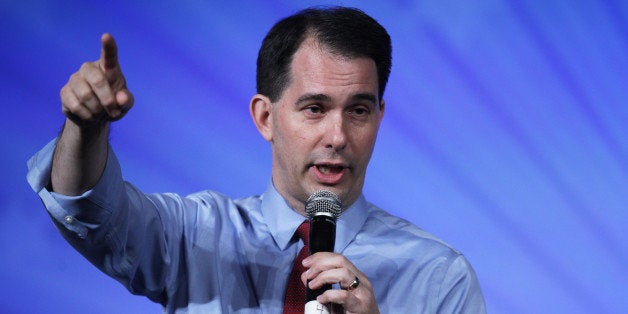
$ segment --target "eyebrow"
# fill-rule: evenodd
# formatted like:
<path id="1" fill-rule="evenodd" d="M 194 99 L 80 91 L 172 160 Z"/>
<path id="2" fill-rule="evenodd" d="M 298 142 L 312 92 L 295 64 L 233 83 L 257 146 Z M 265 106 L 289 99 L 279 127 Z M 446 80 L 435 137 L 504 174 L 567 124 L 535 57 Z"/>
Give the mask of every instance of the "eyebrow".
<path id="1" fill-rule="evenodd" d="M 374 104 L 377 104 L 377 98 L 374 94 L 368 93 L 358 93 L 360 94 L 353 95 L 351 98 L 352 102 L 353 101 L 363 100 L 368 101 Z"/>
<path id="2" fill-rule="evenodd" d="M 326 102 L 331 102 L 332 98 L 325 94 L 308 94 L 303 95 L 299 97 L 295 103 L 297 106 L 305 102 L 313 101 Z M 373 104 L 377 104 L 377 97 L 370 93 L 359 93 L 351 96 L 350 100 L 353 102 L 362 100 L 363 101 L 367 101 Z"/>
<path id="3" fill-rule="evenodd" d="M 294 104 L 299 105 L 305 102 L 313 101 L 326 102 L 330 102 L 332 98 L 327 95 L 323 94 L 307 94 L 301 95 Z"/>

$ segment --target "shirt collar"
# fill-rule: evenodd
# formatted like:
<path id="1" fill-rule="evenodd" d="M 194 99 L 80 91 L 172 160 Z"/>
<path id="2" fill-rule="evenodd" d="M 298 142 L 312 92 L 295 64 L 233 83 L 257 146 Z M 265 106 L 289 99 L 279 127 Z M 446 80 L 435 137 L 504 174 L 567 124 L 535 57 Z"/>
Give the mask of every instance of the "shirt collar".
<path id="1" fill-rule="evenodd" d="M 277 245 L 281 250 L 285 250 L 289 245 L 294 234 L 299 225 L 307 218 L 291 208 L 275 188 L 271 181 L 262 197 L 261 212 Z M 355 237 L 366 221 L 367 215 L 367 202 L 361 194 L 356 201 L 348 208 L 344 210 L 337 222 L 335 248 L 335 252 L 342 252 L 346 247 Z"/>
<path id="2" fill-rule="evenodd" d="M 349 207 L 345 209 L 337 221 L 337 225 L 335 247 L 335 252 L 342 252 L 356 236 L 366 222 L 368 214 L 367 209 L 368 205 L 362 193 L 357 200 Z"/>

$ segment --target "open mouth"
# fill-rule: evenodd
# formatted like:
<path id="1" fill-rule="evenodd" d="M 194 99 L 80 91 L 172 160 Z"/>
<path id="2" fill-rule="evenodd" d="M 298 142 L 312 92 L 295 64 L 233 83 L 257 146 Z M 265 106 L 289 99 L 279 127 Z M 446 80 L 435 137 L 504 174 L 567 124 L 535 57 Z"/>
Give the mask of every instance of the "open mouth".
<path id="1" fill-rule="evenodd" d="M 324 165 L 316 165 L 316 167 L 320 173 L 325 174 L 336 174 L 341 172 L 346 168 L 342 166 Z"/>
<path id="2" fill-rule="evenodd" d="M 325 185 L 335 185 L 341 183 L 343 179 L 347 174 L 348 167 L 343 165 L 325 164 L 315 164 L 311 169 L 318 182 Z"/>

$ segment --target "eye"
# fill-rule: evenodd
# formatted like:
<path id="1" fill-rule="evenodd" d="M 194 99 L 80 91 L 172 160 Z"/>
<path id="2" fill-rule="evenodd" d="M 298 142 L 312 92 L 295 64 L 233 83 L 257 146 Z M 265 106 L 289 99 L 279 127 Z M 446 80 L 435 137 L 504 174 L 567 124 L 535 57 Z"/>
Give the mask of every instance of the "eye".
<path id="1" fill-rule="evenodd" d="M 306 107 L 305 106 L 304 110 L 309 113 L 314 114 L 319 114 L 323 112 L 322 108 L 318 105 L 311 105 Z"/>
<path id="2" fill-rule="evenodd" d="M 365 116 L 369 114 L 370 112 L 369 108 L 362 106 L 358 106 L 351 108 L 349 111 L 349 113 L 355 116 Z"/>

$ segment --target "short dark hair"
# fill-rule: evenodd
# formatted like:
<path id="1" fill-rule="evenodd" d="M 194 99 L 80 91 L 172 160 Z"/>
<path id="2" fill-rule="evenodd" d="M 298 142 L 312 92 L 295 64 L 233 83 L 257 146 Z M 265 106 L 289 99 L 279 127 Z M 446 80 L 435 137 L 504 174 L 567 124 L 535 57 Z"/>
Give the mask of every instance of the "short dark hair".
<path id="1" fill-rule="evenodd" d="M 276 102 L 290 82 L 290 67 L 293 56 L 301 44 L 308 36 L 312 36 L 332 52 L 350 58 L 368 57 L 374 61 L 377 69 L 379 98 L 382 98 L 390 74 L 392 53 L 391 40 L 386 30 L 377 21 L 358 9 L 343 7 L 317 7 L 303 10 L 281 20 L 273 26 L 264 39 L 258 55 L 256 80 L 257 88 L 257 93 L 267 96 L 272 102 Z"/>

